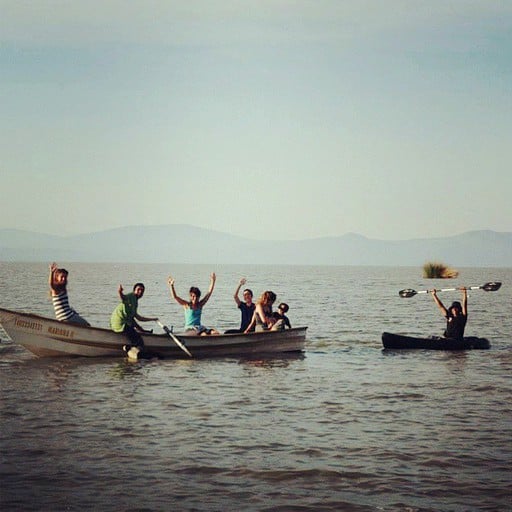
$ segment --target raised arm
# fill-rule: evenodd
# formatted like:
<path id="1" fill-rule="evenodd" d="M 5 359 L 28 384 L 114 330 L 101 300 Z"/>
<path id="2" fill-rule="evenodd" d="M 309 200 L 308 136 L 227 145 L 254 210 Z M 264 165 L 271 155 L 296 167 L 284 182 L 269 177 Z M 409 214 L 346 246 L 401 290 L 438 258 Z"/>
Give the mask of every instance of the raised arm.
<path id="1" fill-rule="evenodd" d="M 462 312 L 464 316 L 467 316 L 468 312 L 467 303 L 467 288 L 463 287 L 465 288 L 462 288 Z"/>
<path id="2" fill-rule="evenodd" d="M 118 291 L 118 295 L 121 301 L 124 302 L 125 298 L 125 296 L 123 292 L 123 288 L 122 284 L 119 284 Z"/>
<path id="3" fill-rule="evenodd" d="M 214 289 L 216 280 L 216 274 L 213 272 L 210 277 L 210 283 L 208 291 L 203 298 L 203 299 L 200 300 L 199 305 L 202 307 L 206 304 L 210 297 Z"/>
<path id="4" fill-rule="evenodd" d="M 175 300 L 177 302 L 181 305 L 184 306 L 188 306 L 188 302 L 176 294 L 174 284 L 175 283 L 174 279 L 170 276 L 169 275 L 168 282 L 168 283 L 171 295 Z"/>
<path id="5" fill-rule="evenodd" d="M 49 267 L 49 275 L 48 282 L 49 286 L 52 291 L 55 291 L 55 284 L 54 279 L 55 273 L 57 269 L 58 268 L 56 263 L 54 261 Z"/>
<path id="6" fill-rule="evenodd" d="M 429 291 L 431 293 L 434 300 L 434 301 L 441 311 L 444 317 L 448 317 L 449 315 L 448 311 L 441 301 L 437 296 L 436 290 L 434 289 Z"/>
<path id="7" fill-rule="evenodd" d="M 246 281 L 246 279 L 245 278 L 241 278 L 237 287 L 234 294 L 234 297 L 233 297 L 238 307 L 241 303 L 242 302 L 239 297 L 239 292 L 242 286 L 245 285 Z"/>

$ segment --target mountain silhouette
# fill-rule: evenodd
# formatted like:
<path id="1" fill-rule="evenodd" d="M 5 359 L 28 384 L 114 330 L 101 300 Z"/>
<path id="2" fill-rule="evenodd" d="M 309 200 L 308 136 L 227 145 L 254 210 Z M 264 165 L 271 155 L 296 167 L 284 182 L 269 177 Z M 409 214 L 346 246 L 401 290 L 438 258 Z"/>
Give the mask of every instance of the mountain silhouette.
<path id="1" fill-rule="evenodd" d="M 336 237 L 324 237 L 312 239 L 271 241 L 255 240 L 188 225 L 176 224 L 153 226 L 129 226 L 92 233 L 68 236 L 59 236 L 12 229 L 0 229 L 0 261 L 55 261 L 168 263 L 331 265 L 420 266 L 427 262 L 441 262 L 453 267 L 463 266 L 484 267 L 512 267 L 512 233 L 486 230 L 467 232 L 456 236 L 403 240 L 379 240 L 352 233 Z"/>

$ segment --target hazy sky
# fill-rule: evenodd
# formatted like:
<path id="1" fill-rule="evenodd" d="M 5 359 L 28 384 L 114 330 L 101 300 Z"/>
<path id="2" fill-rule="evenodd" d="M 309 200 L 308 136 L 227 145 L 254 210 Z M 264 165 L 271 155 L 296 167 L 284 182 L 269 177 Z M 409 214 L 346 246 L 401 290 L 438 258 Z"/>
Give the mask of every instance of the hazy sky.
<path id="1" fill-rule="evenodd" d="M 55 234 L 76 234 L 132 225 L 184 223 L 257 239 L 298 239 L 359 233 L 372 238 L 399 239 L 452 235 L 475 229 L 512 230 L 512 1 L 504 0 L 212 0 L 208 1 L 136 0 L 0 0 L 0 228 L 16 228 Z"/>

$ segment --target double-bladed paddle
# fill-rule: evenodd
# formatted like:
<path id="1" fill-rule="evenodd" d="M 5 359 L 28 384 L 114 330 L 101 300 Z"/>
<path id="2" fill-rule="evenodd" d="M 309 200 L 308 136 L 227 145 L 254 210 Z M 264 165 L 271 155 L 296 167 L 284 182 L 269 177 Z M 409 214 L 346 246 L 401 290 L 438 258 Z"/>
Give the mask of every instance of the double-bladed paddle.
<path id="1" fill-rule="evenodd" d="M 192 355 L 188 349 L 186 348 L 184 344 L 180 342 L 180 341 L 172 332 L 167 326 L 158 321 L 158 325 L 171 337 L 178 347 L 182 349 L 185 353 L 192 357 Z"/>
<path id="2" fill-rule="evenodd" d="M 462 287 L 456 288 L 452 288 L 436 289 L 436 292 L 453 291 L 466 289 L 467 290 L 474 290 L 481 289 L 485 291 L 497 291 L 501 286 L 501 282 L 488 282 L 483 285 L 479 286 Z M 413 289 L 404 289 L 399 291 L 400 297 L 409 298 L 414 296 L 417 294 L 421 294 L 430 293 L 431 290 L 425 290 L 417 291 Z"/>

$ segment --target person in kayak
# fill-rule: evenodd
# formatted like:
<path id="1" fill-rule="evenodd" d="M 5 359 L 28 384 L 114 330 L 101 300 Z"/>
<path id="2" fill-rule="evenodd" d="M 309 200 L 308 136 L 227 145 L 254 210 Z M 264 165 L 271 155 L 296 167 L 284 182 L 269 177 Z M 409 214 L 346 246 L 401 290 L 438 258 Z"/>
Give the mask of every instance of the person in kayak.
<path id="1" fill-rule="evenodd" d="M 56 318 L 58 321 L 77 324 L 85 326 L 90 326 L 90 324 L 73 309 L 70 306 L 67 292 L 68 272 L 65 268 L 58 268 L 57 264 L 54 262 L 50 265 L 49 280 L 49 287 Z"/>
<path id="2" fill-rule="evenodd" d="M 151 333 L 153 330 L 145 330 L 138 324 L 136 320 L 143 322 L 150 321 L 158 321 L 157 317 L 144 317 L 138 314 L 138 302 L 143 296 L 145 291 L 145 287 L 143 283 L 136 283 L 133 288 L 133 293 L 124 294 L 123 286 L 120 284 L 118 288 L 118 293 L 121 303 L 116 307 L 111 316 L 110 323 L 111 328 L 114 332 L 122 334 L 127 338 L 128 344 L 123 346 L 124 352 L 129 352 L 132 347 L 137 347 L 141 352 L 144 348 L 144 342 L 140 333 Z"/>
<path id="3" fill-rule="evenodd" d="M 168 283 L 171 295 L 177 303 L 183 306 L 185 315 L 185 331 L 189 331 L 194 332 L 199 335 L 221 334 L 216 329 L 208 328 L 201 324 L 201 319 L 202 309 L 209 299 L 214 289 L 216 280 L 216 274 L 212 273 L 210 277 L 210 285 L 208 291 L 202 299 L 200 298 L 201 292 L 198 288 L 193 286 L 189 290 L 189 302 L 177 295 L 174 287 L 175 281 L 170 275 L 168 279 Z"/>
<path id="4" fill-rule="evenodd" d="M 461 340 L 464 336 L 464 332 L 467 321 L 467 288 L 461 288 L 462 292 L 462 304 L 458 301 L 454 301 L 451 306 L 447 309 L 438 297 L 435 289 L 431 290 L 430 291 L 435 302 L 441 311 L 447 322 L 446 328 L 443 335 L 447 338 L 451 338 Z"/>

